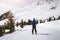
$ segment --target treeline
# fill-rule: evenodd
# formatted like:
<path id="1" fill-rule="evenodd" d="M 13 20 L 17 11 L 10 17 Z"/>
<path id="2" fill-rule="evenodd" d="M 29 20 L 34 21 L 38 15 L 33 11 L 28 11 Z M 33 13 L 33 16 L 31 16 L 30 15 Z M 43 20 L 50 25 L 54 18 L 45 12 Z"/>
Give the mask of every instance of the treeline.
<path id="1" fill-rule="evenodd" d="M 52 17 L 47 17 L 49 18 L 45 19 L 36 20 L 38 25 L 38 23 L 40 23 L 51 22 L 52 21 L 59 20 L 60 18 L 60 17 L 59 15 L 56 19 L 53 15 Z M 21 29 L 22 28 L 26 25 L 31 25 L 32 24 L 32 20 L 28 19 L 28 22 L 24 21 L 23 22 L 23 18 L 20 23 L 17 22 L 16 24 L 17 28 L 20 24 Z"/>
<path id="2" fill-rule="evenodd" d="M 53 15 L 52 17 L 50 17 L 46 19 L 42 19 L 38 20 L 41 22 L 39 23 L 45 23 L 46 21 L 49 22 L 53 21 L 58 20 L 60 19 L 60 17 L 59 15 L 56 19 Z"/>
<path id="3" fill-rule="evenodd" d="M 28 19 L 28 22 L 24 21 L 23 22 L 23 18 L 20 23 L 17 22 L 16 24 L 17 28 L 19 24 L 22 29 L 24 26 L 25 25 L 31 25 L 32 24 L 32 20 Z M 38 25 L 38 21 L 37 19 L 37 23 Z"/>

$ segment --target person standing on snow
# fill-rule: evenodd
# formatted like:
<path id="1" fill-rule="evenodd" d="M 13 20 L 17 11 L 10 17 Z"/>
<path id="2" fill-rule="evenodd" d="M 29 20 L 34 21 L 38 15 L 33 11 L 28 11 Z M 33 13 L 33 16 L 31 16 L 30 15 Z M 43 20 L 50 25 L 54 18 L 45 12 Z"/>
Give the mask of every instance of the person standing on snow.
<path id="1" fill-rule="evenodd" d="M 36 35 L 37 33 L 36 27 L 37 21 L 35 19 L 35 17 L 32 22 L 32 34 L 34 34 L 34 30 Z"/>

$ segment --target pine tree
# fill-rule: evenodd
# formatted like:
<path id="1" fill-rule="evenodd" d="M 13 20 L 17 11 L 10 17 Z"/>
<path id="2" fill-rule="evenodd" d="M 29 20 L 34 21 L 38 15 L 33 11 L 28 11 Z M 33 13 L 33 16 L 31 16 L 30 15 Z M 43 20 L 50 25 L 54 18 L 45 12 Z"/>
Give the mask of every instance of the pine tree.
<path id="1" fill-rule="evenodd" d="M 9 13 L 8 17 L 7 20 L 8 18 L 7 25 L 7 29 L 10 29 L 10 32 L 13 32 L 14 30 L 14 18 L 13 20 L 14 17 L 12 13 L 10 12 L 12 11 L 7 12 Z"/>
<path id="2" fill-rule="evenodd" d="M 2 28 L 0 25 L 0 36 L 2 36 L 3 35 Z"/>
<path id="3" fill-rule="evenodd" d="M 21 20 L 20 27 L 23 28 L 24 26 L 23 20 Z"/>
<path id="4" fill-rule="evenodd" d="M 19 23 L 17 21 L 16 25 L 18 28 Z"/>
<path id="5" fill-rule="evenodd" d="M 29 18 L 28 23 L 28 25 L 31 25 L 32 22 Z"/>
<path id="6" fill-rule="evenodd" d="M 10 32 L 13 32 L 14 30 L 14 20 L 12 15 L 7 19 L 9 20 L 9 24 Z"/>

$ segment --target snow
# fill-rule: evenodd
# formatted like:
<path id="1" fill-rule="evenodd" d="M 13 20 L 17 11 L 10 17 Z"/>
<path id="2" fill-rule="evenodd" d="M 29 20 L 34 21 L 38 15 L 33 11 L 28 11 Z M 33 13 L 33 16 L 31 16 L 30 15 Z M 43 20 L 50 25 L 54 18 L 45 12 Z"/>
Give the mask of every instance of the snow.
<path id="1" fill-rule="evenodd" d="M 38 19 L 45 19 L 51 16 L 55 16 L 56 17 L 60 15 L 60 10 L 59 12 L 60 8 L 60 1 L 58 0 L 59 1 L 55 1 L 49 4 L 49 3 L 44 0 L 45 1 L 40 1 L 39 5 L 37 5 L 37 2 L 36 2 L 31 5 L 26 6 L 22 8 L 16 8 L 11 10 L 15 17 L 16 22 L 17 21 L 20 21 L 21 19 L 26 20 L 35 18 Z M 52 6 L 53 7 L 56 6 L 56 9 L 51 10 Z M 1 12 L 6 12 L 7 11 L 3 11 Z M 1 15 L 3 13 L 0 14 Z M 8 9 L 8 8 L 7 7 L 7 9 Z"/>
<path id="2" fill-rule="evenodd" d="M 25 26 L 22 30 L 19 25 L 17 28 L 15 25 L 15 32 L 14 32 L 10 34 L 4 34 L 4 36 L 0 37 L 0 40 L 60 40 L 60 20 L 56 20 L 56 21 L 47 22 L 39 24 L 37 24 L 37 34 L 33 34 L 33 36 L 31 32 L 32 30 L 32 25 L 29 25 Z M 12 14 L 13 13 L 15 17 L 15 21 L 17 22 L 18 21 L 19 23 L 22 18 L 25 22 L 26 21 L 29 19 L 33 20 L 31 19 L 36 18 L 38 20 L 42 19 L 46 19 L 46 18 L 54 16 L 56 19 L 60 14 L 60 2 L 58 5 L 58 3 L 55 5 L 54 3 L 56 2 L 49 4 L 45 2 L 42 4 L 38 5 L 34 4 L 36 5 L 32 4 L 34 5 L 30 5 L 20 9 L 16 9 L 12 10 Z M 5 23 L 3 22 L 6 22 L 6 20 L 2 20 L 4 21 L 0 21 L 0 23 L 1 25 Z M 51 7 L 53 7 L 53 6 L 57 6 L 57 8 L 52 10 L 51 11 Z M 1 14 L 0 13 L 0 15 L 1 15 Z"/>
<path id="3" fill-rule="evenodd" d="M 9 20 L 7 19 L 0 21 L 0 26 L 4 25 L 4 23 L 5 23 Z"/>
<path id="4" fill-rule="evenodd" d="M 22 30 L 19 26 L 18 29 L 14 30 L 16 31 L 11 34 L 8 34 L 2 37 L 0 37 L 0 40 L 60 40 L 59 36 L 60 38 L 60 20 L 56 20 L 58 21 L 53 21 L 40 24 L 37 24 L 37 34 L 33 34 L 33 36 L 31 32 L 32 29 L 32 25 L 27 26 L 29 25 L 25 26 Z"/>
<path id="5" fill-rule="evenodd" d="M 8 30 L 5 30 L 6 33 L 10 31 L 11 30 L 6 29 Z"/>
<path id="6" fill-rule="evenodd" d="M 17 9 L 14 11 L 15 10 L 12 11 L 14 14 L 16 21 L 18 21 L 22 19 L 25 20 L 36 18 L 37 19 L 45 19 L 49 17 L 53 17 L 52 16 L 56 17 L 60 15 L 60 10 L 59 12 L 60 8 L 60 3 L 59 3 L 55 1 L 55 2 L 48 4 L 50 3 L 44 2 L 43 1 L 43 5 L 41 2 L 41 5 L 38 5 L 34 3 L 36 5 L 29 5 L 23 8 Z M 55 7 L 56 5 L 56 9 L 52 9 L 50 8 Z"/>

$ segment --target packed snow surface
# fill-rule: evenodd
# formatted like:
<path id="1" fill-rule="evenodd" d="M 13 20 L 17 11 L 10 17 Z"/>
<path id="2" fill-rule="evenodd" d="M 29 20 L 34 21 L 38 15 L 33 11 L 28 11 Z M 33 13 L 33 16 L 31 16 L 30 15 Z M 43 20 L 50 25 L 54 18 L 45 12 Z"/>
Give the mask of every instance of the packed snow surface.
<path id="1" fill-rule="evenodd" d="M 36 28 L 37 26 L 37 34 L 33 34 L 32 36 L 31 29 L 32 31 L 32 26 L 31 25 L 27 26 L 29 25 L 25 26 L 22 30 L 20 27 L 16 27 L 15 30 L 16 31 L 10 34 L 8 34 L 2 37 L 0 37 L 0 40 L 60 40 L 60 20 L 56 20 L 58 21 L 53 21 L 40 24 L 37 24 Z"/>

